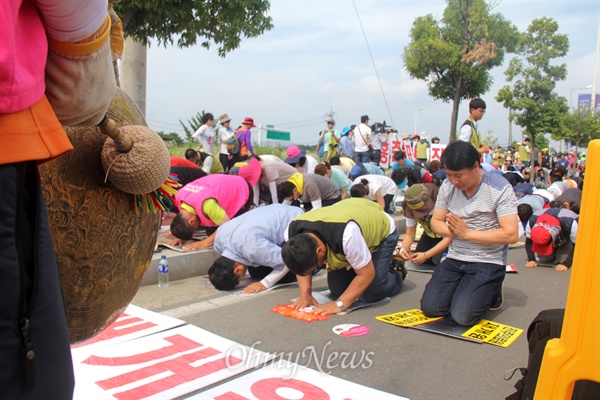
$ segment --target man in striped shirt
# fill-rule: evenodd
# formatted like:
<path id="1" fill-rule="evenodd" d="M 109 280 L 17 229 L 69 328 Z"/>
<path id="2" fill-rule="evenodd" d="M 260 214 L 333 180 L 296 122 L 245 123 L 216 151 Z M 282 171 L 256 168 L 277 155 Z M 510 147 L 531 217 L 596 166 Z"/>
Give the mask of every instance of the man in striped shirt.
<path id="1" fill-rule="evenodd" d="M 498 309 L 502 302 L 502 283 L 504 279 L 508 245 L 517 241 L 518 232 L 517 202 L 513 189 L 506 179 L 496 174 L 482 171 L 479 161 L 479 154 L 475 148 L 467 142 L 456 141 L 448 145 L 440 160 L 446 170 L 447 178 L 440 187 L 431 224 L 433 231 L 442 236 L 452 238 L 447 257 L 436 269 L 425 289 L 421 302 L 421 309 L 429 317 L 448 316 L 458 324 L 467 326 L 475 324 L 484 317 L 488 309 Z"/>

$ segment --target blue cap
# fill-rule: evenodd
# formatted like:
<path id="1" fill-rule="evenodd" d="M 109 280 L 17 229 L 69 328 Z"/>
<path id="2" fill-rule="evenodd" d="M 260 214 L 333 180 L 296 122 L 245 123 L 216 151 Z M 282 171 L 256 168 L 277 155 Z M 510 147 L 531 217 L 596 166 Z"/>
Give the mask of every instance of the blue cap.
<path id="1" fill-rule="evenodd" d="M 362 170 L 360 166 L 357 165 L 351 168 L 350 175 L 351 180 L 353 180 L 362 175 Z"/>
<path id="2" fill-rule="evenodd" d="M 349 126 L 345 126 L 342 130 L 342 135 L 346 135 L 351 129 Z"/>

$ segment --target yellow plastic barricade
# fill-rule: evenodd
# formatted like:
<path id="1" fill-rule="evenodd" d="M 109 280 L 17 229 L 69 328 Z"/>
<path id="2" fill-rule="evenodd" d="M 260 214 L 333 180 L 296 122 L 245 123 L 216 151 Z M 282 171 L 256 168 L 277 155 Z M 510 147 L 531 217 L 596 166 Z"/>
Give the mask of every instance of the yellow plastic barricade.
<path id="1" fill-rule="evenodd" d="M 546 345 L 534 399 L 571 399 L 574 385 L 578 380 L 588 380 L 600 382 L 600 140 L 595 140 L 589 143 L 589 151 L 576 246 L 561 338 L 550 340 Z"/>

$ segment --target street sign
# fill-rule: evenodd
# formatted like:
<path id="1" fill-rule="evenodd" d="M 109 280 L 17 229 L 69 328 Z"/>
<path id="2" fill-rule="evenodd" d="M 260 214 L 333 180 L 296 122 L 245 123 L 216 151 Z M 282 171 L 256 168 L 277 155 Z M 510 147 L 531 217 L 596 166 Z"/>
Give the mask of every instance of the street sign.
<path id="1" fill-rule="evenodd" d="M 266 125 L 267 129 L 266 138 L 268 139 L 275 140 L 290 141 L 291 136 L 291 132 L 286 130 L 280 130 L 274 129 L 273 125 Z"/>

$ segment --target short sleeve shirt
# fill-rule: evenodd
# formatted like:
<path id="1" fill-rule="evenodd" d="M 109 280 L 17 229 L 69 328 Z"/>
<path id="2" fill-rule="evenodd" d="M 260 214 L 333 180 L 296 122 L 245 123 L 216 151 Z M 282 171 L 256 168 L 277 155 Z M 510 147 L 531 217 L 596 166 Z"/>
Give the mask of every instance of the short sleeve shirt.
<path id="1" fill-rule="evenodd" d="M 463 218 L 467 225 L 468 229 L 481 231 L 498 229 L 500 226 L 497 218 L 511 215 L 515 215 L 515 224 L 517 224 L 517 201 L 514 191 L 508 181 L 498 174 L 488 172 L 484 172 L 481 184 L 477 190 L 470 198 L 463 191 L 456 189 L 449 180 L 445 180 L 440 188 L 437 198 L 436 207 L 450 212 Z M 506 265 L 508 244 L 484 244 L 453 237 L 447 257 L 468 262 L 479 262 Z"/>

